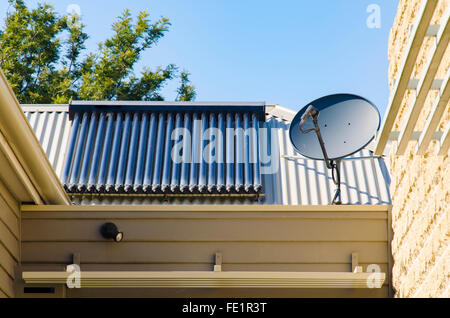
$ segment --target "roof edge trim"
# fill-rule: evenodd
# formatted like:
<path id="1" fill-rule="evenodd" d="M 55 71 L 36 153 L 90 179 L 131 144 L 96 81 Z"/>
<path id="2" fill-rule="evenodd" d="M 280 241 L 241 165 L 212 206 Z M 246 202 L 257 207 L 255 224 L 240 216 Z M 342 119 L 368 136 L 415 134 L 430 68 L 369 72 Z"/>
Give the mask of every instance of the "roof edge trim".
<path id="1" fill-rule="evenodd" d="M 0 114 L 0 129 L 18 161 L 40 195 L 44 203 L 49 204 L 57 204 L 70 205 L 69 199 L 55 172 L 49 162 L 42 148 L 25 116 L 21 107 L 3 72 L 0 69 Z"/>

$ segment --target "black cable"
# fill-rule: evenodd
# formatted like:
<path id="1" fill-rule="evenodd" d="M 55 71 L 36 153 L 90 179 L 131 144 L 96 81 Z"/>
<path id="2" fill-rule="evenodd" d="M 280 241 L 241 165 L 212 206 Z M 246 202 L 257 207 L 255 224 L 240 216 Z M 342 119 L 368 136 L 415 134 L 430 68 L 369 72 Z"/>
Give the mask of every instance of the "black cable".
<path id="1" fill-rule="evenodd" d="M 339 183 L 340 175 L 339 170 L 336 163 L 335 162 L 331 160 L 330 163 L 332 167 L 331 172 L 332 170 L 332 178 L 335 185 L 338 185 Z"/>

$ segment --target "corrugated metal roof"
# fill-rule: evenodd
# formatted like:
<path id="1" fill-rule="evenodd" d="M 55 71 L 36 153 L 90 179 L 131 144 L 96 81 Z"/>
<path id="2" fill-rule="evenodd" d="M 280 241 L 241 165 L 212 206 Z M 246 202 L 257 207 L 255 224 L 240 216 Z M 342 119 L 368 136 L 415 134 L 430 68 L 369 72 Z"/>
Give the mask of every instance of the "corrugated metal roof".
<path id="1" fill-rule="evenodd" d="M 22 107 L 28 120 L 51 164 L 55 170 L 58 177 L 61 177 L 62 170 L 64 162 L 65 153 L 70 134 L 71 124 L 69 120 L 68 105 L 22 105 Z"/>
<path id="2" fill-rule="evenodd" d="M 144 195 L 117 195 L 77 194 L 73 196 L 74 202 L 81 204 L 156 204 L 166 203 L 181 204 L 281 204 L 286 205 L 329 204 L 334 192 L 334 184 L 330 173 L 323 162 L 304 158 L 295 152 L 289 141 L 288 133 L 290 121 L 295 114 L 292 110 L 276 105 L 266 105 L 266 120 L 260 127 L 259 131 L 261 166 L 261 180 L 264 196 L 259 198 L 213 197 L 195 196 L 187 197 L 151 197 Z M 342 202 L 350 204 L 390 204 L 389 185 L 390 181 L 389 174 L 383 159 L 378 159 L 343 161 L 341 175 L 342 183 L 341 188 Z M 28 119 L 58 175 L 62 178 L 64 158 L 67 152 L 70 132 L 69 111 L 68 106 L 30 105 L 22 105 Z M 371 156 L 370 151 L 365 149 L 351 157 Z"/>

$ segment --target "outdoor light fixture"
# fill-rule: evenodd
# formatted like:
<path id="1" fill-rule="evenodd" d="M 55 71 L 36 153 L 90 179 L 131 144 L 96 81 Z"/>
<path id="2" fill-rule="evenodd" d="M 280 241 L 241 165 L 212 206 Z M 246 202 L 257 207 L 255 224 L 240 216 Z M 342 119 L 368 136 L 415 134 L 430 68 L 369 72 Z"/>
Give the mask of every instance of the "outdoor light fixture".
<path id="1" fill-rule="evenodd" d="M 108 223 L 104 223 L 101 228 L 100 231 L 102 235 L 105 239 L 114 239 L 115 242 L 119 242 L 122 241 L 123 237 L 123 232 L 120 232 L 115 224 L 110 222 L 106 222 Z"/>

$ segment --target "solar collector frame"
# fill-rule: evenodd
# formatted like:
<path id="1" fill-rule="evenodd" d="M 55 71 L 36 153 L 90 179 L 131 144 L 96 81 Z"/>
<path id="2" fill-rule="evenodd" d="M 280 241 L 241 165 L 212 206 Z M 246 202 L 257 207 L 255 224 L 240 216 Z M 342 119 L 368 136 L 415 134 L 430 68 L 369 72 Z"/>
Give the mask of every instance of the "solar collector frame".
<path id="1" fill-rule="evenodd" d="M 179 195 L 200 194 L 258 194 L 262 192 L 260 171 L 258 129 L 265 116 L 265 103 L 246 103 L 226 104 L 189 103 L 173 105 L 167 102 L 73 102 L 68 110 L 73 124 L 61 180 L 69 193 L 129 194 L 175 194 Z M 205 146 L 213 146 L 215 159 L 208 162 L 204 160 Z M 173 161 L 172 152 L 176 143 L 182 146 L 181 161 Z M 179 129 L 190 132 L 188 136 L 180 136 Z M 209 140 L 202 140 L 201 135 L 209 136 Z M 234 153 L 235 157 L 230 157 L 229 153 Z"/>

